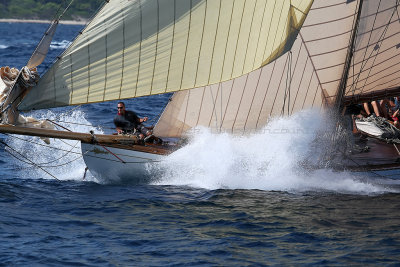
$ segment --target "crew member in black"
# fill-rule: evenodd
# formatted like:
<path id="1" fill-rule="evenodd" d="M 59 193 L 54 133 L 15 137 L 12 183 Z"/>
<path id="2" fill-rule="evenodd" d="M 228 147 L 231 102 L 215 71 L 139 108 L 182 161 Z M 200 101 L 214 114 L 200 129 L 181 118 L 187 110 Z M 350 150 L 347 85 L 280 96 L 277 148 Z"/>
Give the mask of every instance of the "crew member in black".
<path id="1" fill-rule="evenodd" d="M 118 113 L 115 117 L 114 119 L 114 123 L 116 127 L 116 129 L 119 134 L 130 133 L 134 133 L 136 129 L 137 136 L 142 139 L 146 136 L 147 137 L 152 135 L 152 131 L 142 125 L 142 123 L 147 121 L 149 117 L 139 118 L 135 112 L 131 111 L 125 109 L 125 105 L 124 102 L 119 102 L 118 105 Z"/>

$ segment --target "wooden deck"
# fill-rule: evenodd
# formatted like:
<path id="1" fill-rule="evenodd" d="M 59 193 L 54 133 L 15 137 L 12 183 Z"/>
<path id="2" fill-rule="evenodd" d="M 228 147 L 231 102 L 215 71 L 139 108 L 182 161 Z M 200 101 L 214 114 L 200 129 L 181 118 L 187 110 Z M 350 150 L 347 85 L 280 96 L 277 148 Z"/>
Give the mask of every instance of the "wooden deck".
<path id="1" fill-rule="evenodd" d="M 355 171 L 372 170 L 387 170 L 391 169 L 400 168 L 400 145 L 398 144 L 386 143 L 386 142 L 369 137 L 367 137 L 366 142 L 361 146 L 368 146 L 369 150 L 365 152 L 358 152 L 350 154 L 345 156 L 337 167 L 340 168 L 339 166 L 342 165 L 344 169 Z"/>

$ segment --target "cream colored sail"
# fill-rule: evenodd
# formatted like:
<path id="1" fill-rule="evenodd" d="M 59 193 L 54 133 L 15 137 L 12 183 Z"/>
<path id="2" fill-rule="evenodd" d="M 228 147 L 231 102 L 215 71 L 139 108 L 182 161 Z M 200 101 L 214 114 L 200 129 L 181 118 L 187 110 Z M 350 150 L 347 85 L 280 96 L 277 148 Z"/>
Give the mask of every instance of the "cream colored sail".
<path id="1" fill-rule="evenodd" d="M 398 64 L 400 60 L 400 26 L 399 19 L 400 10 L 398 0 L 373 1 L 363 1 L 361 16 L 354 49 L 354 53 L 349 70 L 346 91 L 346 96 L 351 96 L 368 93 L 385 89 L 389 89 L 400 85 L 400 65 Z"/>
<path id="2" fill-rule="evenodd" d="M 247 133 L 259 129 L 266 124 L 267 120 L 272 116 L 287 115 L 306 108 L 322 108 L 326 102 L 334 102 L 339 89 L 339 84 L 345 68 L 346 58 L 351 46 L 351 39 L 359 5 L 358 1 L 334 0 L 315 0 L 291 50 L 276 60 L 259 69 L 231 80 L 190 90 L 175 93 L 155 128 L 155 133 L 162 136 L 178 137 L 193 127 L 200 125 L 208 127 L 217 132 L 224 131 L 236 133 Z"/>
<path id="3" fill-rule="evenodd" d="M 135 0 L 110 0 L 41 80 L 38 86 L 29 93 L 19 108 L 25 110 L 97 102 L 170 92 L 204 86 L 230 80 L 257 69 L 280 56 L 290 48 L 311 6 L 312 0 Z"/>
<path id="4" fill-rule="evenodd" d="M 45 33 L 35 50 L 27 64 L 26 67 L 30 69 L 34 68 L 40 65 L 44 60 L 47 54 L 52 40 L 57 28 L 58 24 L 58 20 L 54 20 L 51 24 Z"/>

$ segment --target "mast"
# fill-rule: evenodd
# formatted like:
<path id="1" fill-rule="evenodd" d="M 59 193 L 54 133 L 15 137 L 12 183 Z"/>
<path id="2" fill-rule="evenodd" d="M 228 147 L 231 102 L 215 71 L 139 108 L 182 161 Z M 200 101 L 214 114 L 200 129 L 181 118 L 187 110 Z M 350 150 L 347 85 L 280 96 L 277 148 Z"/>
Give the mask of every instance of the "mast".
<path id="1" fill-rule="evenodd" d="M 355 42 L 357 34 L 359 22 L 360 20 L 363 2 L 365 0 L 360 0 L 359 6 L 352 36 L 351 40 L 351 44 L 349 48 L 349 51 L 347 55 L 345 65 L 340 83 L 338 89 L 338 91 L 335 103 L 335 107 L 336 107 L 338 112 L 339 112 L 343 109 L 343 105 L 345 92 L 346 85 L 348 77 L 348 74 L 352 58 L 353 58 Z"/>

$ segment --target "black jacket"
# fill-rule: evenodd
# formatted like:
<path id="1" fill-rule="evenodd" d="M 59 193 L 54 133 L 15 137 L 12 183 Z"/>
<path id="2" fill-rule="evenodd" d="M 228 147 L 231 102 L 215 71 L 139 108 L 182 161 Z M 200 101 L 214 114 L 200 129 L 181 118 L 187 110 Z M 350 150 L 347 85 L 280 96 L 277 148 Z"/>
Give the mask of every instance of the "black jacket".
<path id="1" fill-rule="evenodd" d="M 117 114 L 114 119 L 114 123 L 116 127 L 120 128 L 125 131 L 133 130 L 134 129 L 138 127 L 139 124 L 140 126 L 140 119 L 136 114 L 135 112 L 127 110 L 125 110 L 125 114 L 123 115 L 121 115 Z"/>

